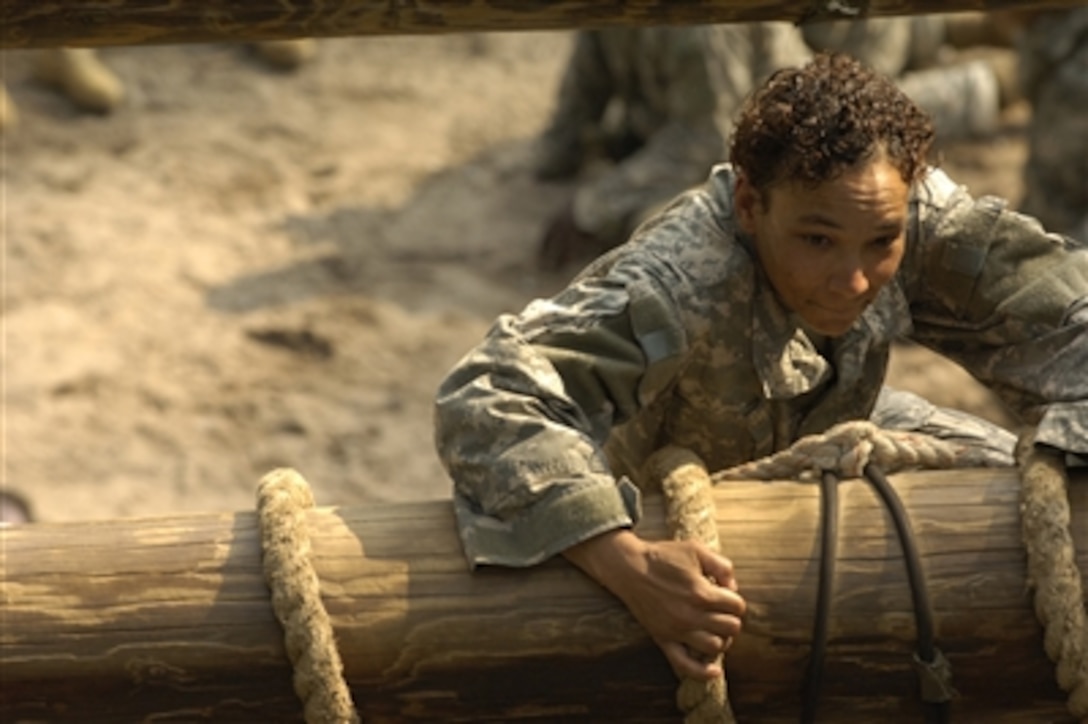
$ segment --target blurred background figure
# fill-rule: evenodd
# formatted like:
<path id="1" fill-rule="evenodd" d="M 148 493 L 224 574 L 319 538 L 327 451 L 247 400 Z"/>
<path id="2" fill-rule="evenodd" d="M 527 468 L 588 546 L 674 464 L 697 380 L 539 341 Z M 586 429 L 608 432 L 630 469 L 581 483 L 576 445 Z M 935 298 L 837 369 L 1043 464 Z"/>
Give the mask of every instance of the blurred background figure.
<path id="1" fill-rule="evenodd" d="M 85 112 L 105 115 L 111 113 L 123 102 L 125 95 L 124 85 L 117 75 L 102 62 L 94 48 L 57 48 L 42 50 L 37 54 L 33 77 L 35 81 L 53 88 L 70 100 L 77 109 Z M 273 70 L 294 71 L 316 54 L 316 41 L 307 38 L 254 43 L 253 48 L 258 58 Z M 18 122 L 18 111 L 5 86 L 0 86 L 0 132 L 13 130 Z"/>
<path id="2" fill-rule="evenodd" d="M 59 48 L 40 51 L 37 55 L 33 75 L 35 80 L 56 89 L 70 100 L 79 110 L 107 115 L 120 104 L 124 97 L 124 87 L 119 78 L 102 63 L 93 49 L 85 48 Z M 18 112 L 5 86 L 0 94 L 0 131 L 10 131 L 18 124 Z"/>
<path id="3" fill-rule="evenodd" d="M 805 62 L 814 50 L 842 51 L 899 80 L 905 92 L 933 116 L 941 140 L 978 136 L 996 128 L 1001 109 L 1018 98 L 1017 60 L 1010 34 L 982 13 L 815 23 L 798 28 L 785 22 L 665 28 L 619 28 L 578 32 L 560 85 L 553 116 L 538 140 L 533 172 L 541 180 L 579 179 L 572 200 L 548 222 L 538 248 L 541 267 L 555 270 L 576 259 L 589 258 L 620 243 L 644 219 L 677 194 L 703 181 L 712 164 L 724 160 L 734 114 L 747 93 L 778 68 Z M 995 45 L 995 52 L 961 62 L 947 63 L 948 49 Z"/>
<path id="4" fill-rule="evenodd" d="M 316 40 L 309 38 L 297 39 L 278 40 L 261 42 L 253 45 L 255 52 L 266 64 L 274 69 L 289 71 L 297 69 L 316 55 Z"/>
<path id="5" fill-rule="evenodd" d="M 44 50 L 38 53 L 34 76 L 38 82 L 54 88 L 67 98 L 80 110 L 94 113 L 109 114 L 124 100 L 124 87 L 120 79 L 101 60 L 94 49 L 86 48 L 58 48 Z"/>
<path id="6" fill-rule="evenodd" d="M 1088 6 L 1077 9 L 1034 13 L 1023 16 L 1024 28 L 1020 41 L 1024 89 L 1032 107 L 1032 118 L 1029 129 L 1029 150 L 1024 172 L 1025 195 L 1020 207 L 1024 212 L 1039 219 L 1048 230 L 1067 234 L 1088 244 Z"/>
<path id="7" fill-rule="evenodd" d="M 2 489 L 0 493 L 0 527 L 16 525 L 33 522 L 33 515 L 28 501 L 21 495 L 9 489 Z"/>
<path id="8" fill-rule="evenodd" d="M 880 72 L 897 79 L 899 87 L 932 117 L 940 142 L 982 136 L 997 129 L 1002 109 L 1021 98 L 1017 55 L 1014 47 L 1015 37 L 1006 24 L 997 21 L 991 13 L 957 13 L 949 14 L 822 22 L 803 25 L 800 30 L 812 50 L 845 52 Z"/>
<path id="9" fill-rule="evenodd" d="M 707 26 L 627 28 L 581 31 L 575 34 L 573 52 L 563 74 L 553 115 L 538 141 L 534 163 L 535 175 L 542 180 L 569 179 L 585 170 L 571 203 L 551 219 L 540 245 L 540 263 L 545 268 L 556 269 L 577 258 L 594 255 L 619 243 L 638 223 L 679 192 L 704 180 L 711 164 L 724 158 L 735 112 L 746 95 L 776 69 L 804 62 L 810 55 L 795 27 L 788 23 L 757 23 Z"/>

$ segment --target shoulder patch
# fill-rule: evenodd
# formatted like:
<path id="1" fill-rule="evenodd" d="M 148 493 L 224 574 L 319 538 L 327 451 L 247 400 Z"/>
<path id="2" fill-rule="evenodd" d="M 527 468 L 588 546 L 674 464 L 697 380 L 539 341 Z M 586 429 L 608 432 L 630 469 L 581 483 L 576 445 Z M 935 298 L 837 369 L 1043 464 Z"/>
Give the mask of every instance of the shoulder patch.
<path id="1" fill-rule="evenodd" d="M 940 265 L 945 270 L 971 278 L 976 278 L 983 270 L 994 228 L 1005 208 L 1005 202 L 1000 198 L 987 196 L 977 199 L 975 203 L 965 208 L 960 213 L 952 212 L 942 220 L 938 229 L 938 236 L 946 240 L 940 258 Z"/>

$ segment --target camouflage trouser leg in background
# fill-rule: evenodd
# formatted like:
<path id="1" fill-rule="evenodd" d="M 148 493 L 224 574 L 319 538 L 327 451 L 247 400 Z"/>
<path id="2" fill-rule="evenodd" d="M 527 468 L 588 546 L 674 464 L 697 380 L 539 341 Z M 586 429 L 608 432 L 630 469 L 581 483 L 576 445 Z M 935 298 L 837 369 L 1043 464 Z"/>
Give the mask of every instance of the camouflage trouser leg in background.
<path id="1" fill-rule="evenodd" d="M 998 125 L 1000 110 L 1000 92 L 998 82 L 989 65 L 983 61 L 972 61 L 906 73 L 897 80 L 897 84 L 914 102 L 931 116 L 939 138 L 944 140 L 968 138 L 993 131 Z"/>
<path id="2" fill-rule="evenodd" d="M 1017 439 L 1013 433 L 995 424 L 961 411 L 937 406 L 913 393 L 885 386 L 881 391 L 874 410 L 870 417 L 871 421 L 883 429 L 922 433 L 954 443 L 970 446 L 989 466 L 1015 466 L 1014 451 Z"/>
<path id="3" fill-rule="evenodd" d="M 805 41 L 813 50 L 846 53 L 878 72 L 896 78 L 907 68 L 912 59 L 912 24 L 910 18 L 868 18 L 860 20 L 837 20 L 805 24 L 800 27 Z"/>
<path id="4" fill-rule="evenodd" d="M 1048 231 L 1064 233 L 1088 243 L 1088 8 L 1066 12 L 1054 13 L 1035 22 L 1025 35 L 1022 48 L 1022 61 L 1027 89 L 1033 104 L 1033 116 L 1029 133 L 1029 154 L 1024 171 L 1025 195 L 1020 209 L 1038 219 Z"/>
<path id="5" fill-rule="evenodd" d="M 999 84 L 991 68 L 983 60 L 947 65 L 937 64 L 939 50 L 945 38 L 945 19 L 939 15 L 913 17 L 873 18 L 856 21 L 830 21 L 801 26 L 805 39 L 814 49 L 836 51 L 849 54 L 875 70 L 898 80 L 900 88 L 932 117 L 939 136 L 943 139 L 967 138 L 992 131 L 997 125 L 1000 107 Z"/>
<path id="6" fill-rule="evenodd" d="M 657 70 L 634 62 L 627 76 L 639 78 L 639 92 L 629 94 L 628 107 L 648 106 L 644 118 L 656 114 L 656 124 L 636 124 L 636 130 L 647 139 L 645 145 L 620 163 L 581 184 L 574 198 L 574 219 L 578 227 L 600 238 L 625 238 L 640 223 L 680 193 L 705 181 L 712 166 L 726 158 L 734 119 L 745 98 L 775 70 L 805 63 L 811 55 L 793 24 L 781 22 L 704 25 L 684 43 L 675 41 L 671 59 L 663 50 L 651 48 L 660 66 Z M 608 55 L 619 56 L 610 35 L 606 36 L 605 48 Z"/>
<path id="7" fill-rule="evenodd" d="M 555 107 L 548 125 L 539 140 L 534 161 L 535 173 L 540 179 L 559 179 L 574 175 L 583 162 L 586 143 L 585 135 L 590 128 L 599 124 L 615 91 L 615 85 L 601 47 L 601 31 L 580 31 L 575 35 L 572 53 L 561 80 Z"/>

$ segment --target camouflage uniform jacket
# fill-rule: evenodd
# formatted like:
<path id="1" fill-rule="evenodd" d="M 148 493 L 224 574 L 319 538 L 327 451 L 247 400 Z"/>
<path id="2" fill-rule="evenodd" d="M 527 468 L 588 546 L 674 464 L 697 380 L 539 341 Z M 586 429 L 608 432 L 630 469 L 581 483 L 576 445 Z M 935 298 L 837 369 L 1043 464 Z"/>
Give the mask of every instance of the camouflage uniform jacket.
<path id="1" fill-rule="evenodd" d="M 436 401 L 436 438 L 439 454 L 455 483 L 455 508 L 466 554 L 472 564 L 531 565 L 594 535 L 637 522 L 639 469 L 646 456 L 668 441 L 695 450 L 713 470 L 762 457 L 843 420 L 868 418 L 881 388 L 893 339 L 904 335 L 930 346 L 966 367 L 1028 421 L 1040 423 L 1038 440 L 1081 454 L 1088 452 L 1088 250 L 1063 237 L 1046 234 L 1034 220 L 1008 210 L 992 197 L 975 200 L 936 169 L 918 184 L 912 197 L 907 252 L 899 271 L 849 331 L 821 351 L 779 303 L 732 211 L 734 173 L 727 163 L 715 168 L 705 186 L 682 196 L 638 231 L 631 241 L 595 262 L 553 299 L 532 301 L 521 314 L 501 316 L 482 342 L 456 365 L 439 389 Z"/>

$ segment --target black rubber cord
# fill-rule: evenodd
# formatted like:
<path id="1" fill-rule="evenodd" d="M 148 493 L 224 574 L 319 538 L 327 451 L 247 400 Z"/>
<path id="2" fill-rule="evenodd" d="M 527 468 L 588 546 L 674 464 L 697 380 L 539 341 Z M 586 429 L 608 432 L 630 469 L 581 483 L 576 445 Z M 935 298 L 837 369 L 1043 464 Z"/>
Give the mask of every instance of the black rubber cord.
<path id="1" fill-rule="evenodd" d="M 883 501 L 891 516 L 902 548 L 912 599 L 916 627 L 917 647 L 917 657 L 924 671 L 927 667 L 938 669 L 942 663 L 947 670 L 947 663 L 935 645 L 935 627 L 920 555 L 907 513 L 898 495 L 879 466 L 869 462 L 862 471 Z M 943 723 L 949 721 L 949 694 L 943 701 L 931 700 L 926 702 L 926 721 Z M 950 684 L 946 682 L 942 688 L 951 691 Z M 946 676 L 950 676 L 950 672 L 945 671 Z M 926 687 L 923 683 L 923 694 Z"/>
<path id="2" fill-rule="evenodd" d="M 817 600 L 811 647 L 802 697 L 801 724 L 812 724 L 815 720 L 823 678 L 828 638 L 829 621 L 833 595 L 837 550 L 839 519 L 838 488 L 839 479 L 834 473 L 825 471 L 821 477 L 821 526 L 820 559 Z"/>
<path id="3" fill-rule="evenodd" d="M 872 462 L 864 467 L 864 476 L 873 487 L 891 516 L 903 554 L 911 594 L 916 626 L 917 645 L 916 660 L 920 676 L 927 677 L 922 683 L 927 721 L 944 724 L 949 721 L 949 701 L 952 693 L 948 663 L 935 645 L 935 629 L 920 555 L 907 513 L 899 497 L 880 468 Z M 821 525 L 819 579 L 811 648 L 802 695 L 801 724 L 815 723 L 826 658 L 830 613 L 833 597 L 839 523 L 838 478 L 834 473 L 825 471 L 821 477 Z"/>

